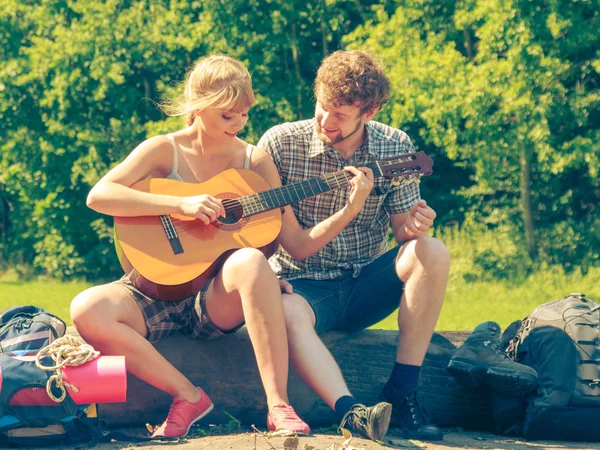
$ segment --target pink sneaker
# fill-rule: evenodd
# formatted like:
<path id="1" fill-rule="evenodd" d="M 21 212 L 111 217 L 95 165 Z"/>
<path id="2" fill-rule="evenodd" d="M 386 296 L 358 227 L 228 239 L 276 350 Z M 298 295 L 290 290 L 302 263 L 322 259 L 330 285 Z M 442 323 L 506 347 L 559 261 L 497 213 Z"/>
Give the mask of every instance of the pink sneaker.
<path id="1" fill-rule="evenodd" d="M 293 407 L 282 403 L 277 405 L 272 408 L 267 417 L 267 423 L 268 429 L 272 431 L 283 430 L 297 433 L 299 435 L 306 435 L 310 434 L 310 429 L 308 425 L 298 417 Z"/>
<path id="2" fill-rule="evenodd" d="M 196 403 L 192 403 L 181 398 L 175 398 L 170 408 L 167 418 L 163 423 L 152 435 L 152 437 L 182 437 L 187 435 L 192 424 L 204 417 L 212 410 L 214 406 L 210 399 L 202 389 L 198 387 L 200 394 L 200 398 Z"/>

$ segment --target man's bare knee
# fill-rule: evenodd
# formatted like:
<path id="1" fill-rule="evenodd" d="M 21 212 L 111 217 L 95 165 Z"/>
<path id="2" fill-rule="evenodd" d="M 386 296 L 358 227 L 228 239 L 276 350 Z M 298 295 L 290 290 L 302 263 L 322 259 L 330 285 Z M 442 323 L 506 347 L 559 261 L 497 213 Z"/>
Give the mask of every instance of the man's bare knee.
<path id="1" fill-rule="evenodd" d="M 415 254 L 423 266 L 438 266 L 449 267 L 450 259 L 449 251 L 443 242 L 437 239 L 429 237 L 418 239 L 415 246 Z"/>
<path id="2" fill-rule="evenodd" d="M 450 264 L 450 254 L 445 244 L 437 239 L 429 237 L 420 237 L 420 238 L 412 240 L 403 246 L 398 255 L 396 262 L 396 268 L 399 275 L 404 281 L 407 274 L 411 273 L 417 267 L 423 267 L 429 272 L 447 272 Z"/>
<path id="3" fill-rule="evenodd" d="M 306 300 L 302 297 L 296 294 L 284 294 L 283 298 L 284 312 L 287 327 L 289 331 L 310 328 L 314 328 L 315 322 L 314 312 Z"/>

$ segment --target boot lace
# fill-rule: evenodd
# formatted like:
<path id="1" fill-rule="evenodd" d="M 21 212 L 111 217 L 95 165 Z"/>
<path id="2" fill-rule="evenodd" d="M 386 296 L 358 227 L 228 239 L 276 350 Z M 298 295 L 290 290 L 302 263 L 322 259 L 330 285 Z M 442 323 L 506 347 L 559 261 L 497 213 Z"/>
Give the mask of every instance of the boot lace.
<path id="1" fill-rule="evenodd" d="M 178 423 L 178 419 L 184 420 L 185 418 L 182 412 L 183 407 L 186 402 L 185 399 L 175 398 L 169 410 L 166 420 L 166 422 L 171 423 Z"/>
<path id="2" fill-rule="evenodd" d="M 410 414 L 410 419 L 414 426 L 418 426 L 424 423 L 428 423 L 428 418 L 425 412 L 421 407 L 417 401 L 416 397 L 416 393 L 412 392 L 414 393 L 409 394 L 404 401 L 407 407 Z"/>
<path id="3" fill-rule="evenodd" d="M 483 346 L 489 347 L 504 360 L 508 360 L 510 359 L 505 352 L 500 348 L 499 341 L 495 341 L 487 340 L 483 342 Z"/>
<path id="4" fill-rule="evenodd" d="M 341 428 L 349 428 L 355 431 L 367 428 L 369 422 L 368 411 L 365 405 L 360 404 L 356 404 L 343 417 L 338 428 L 338 432 L 341 432 Z"/>

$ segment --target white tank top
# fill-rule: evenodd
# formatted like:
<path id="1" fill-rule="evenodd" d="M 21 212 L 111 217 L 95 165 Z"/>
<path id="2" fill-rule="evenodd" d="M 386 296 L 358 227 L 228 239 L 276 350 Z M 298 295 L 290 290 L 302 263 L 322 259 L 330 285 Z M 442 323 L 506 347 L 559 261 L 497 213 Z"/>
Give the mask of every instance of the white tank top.
<path id="1" fill-rule="evenodd" d="M 170 174 L 165 178 L 173 180 L 183 181 L 182 177 L 178 174 L 178 159 L 179 147 L 176 141 L 172 135 L 170 134 L 165 136 L 170 140 L 173 150 L 173 156 L 172 169 Z M 250 169 L 250 160 L 252 152 L 254 147 L 249 143 L 246 149 L 246 156 L 243 168 Z"/>

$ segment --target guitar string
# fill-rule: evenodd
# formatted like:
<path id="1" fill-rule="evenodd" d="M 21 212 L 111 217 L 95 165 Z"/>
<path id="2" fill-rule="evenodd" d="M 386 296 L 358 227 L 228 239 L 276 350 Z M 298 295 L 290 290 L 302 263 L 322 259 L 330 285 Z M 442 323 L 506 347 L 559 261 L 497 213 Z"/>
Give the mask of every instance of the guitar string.
<path id="1" fill-rule="evenodd" d="M 177 232 L 183 235 L 187 232 L 192 231 L 198 231 L 198 225 L 195 220 L 193 221 L 178 221 L 174 222 L 174 227 L 176 228 Z M 260 219 L 255 219 L 244 224 L 242 228 L 244 229 L 251 228 L 271 221 L 268 219 L 262 219 L 258 218 Z M 209 226 L 204 224 L 202 225 Z M 238 228 L 239 231 L 241 228 Z"/>
<path id="2" fill-rule="evenodd" d="M 298 183 L 277 188 L 270 190 L 273 192 L 266 191 L 270 197 L 275 195 L 275 190 L 279 190 L 283 193 L 282 198 L 287 202 L 285 195 L 287 194 L 292 202 L 294 201 L 292 197 L 291 191 L 292 187 L 296 192 L 296 196 L 300 197 L 298 193 L 298 186 L 306 193 L 304 186 L 310 187 L 313 192 L 312 186 L 316 181 L 317 185 L 321 179 L 323 179 L 331 186 L 331 182 L 335 182 L 340 188 L 341 186 L 340 181 L 345 182 L 349 182 L 352 177 L 347 171 L 339 171 L 328 174 L 324 174 L 322 178 L 315 178 L 310 180 L 304 180 Z M 250 197 L 251 204 L 250 208 L 264 206 L 258 202 L 259 198 L 257 195 L 265 193 L 263 191 L 258 193 L 250 194 L 245 197 Z M 384 166 L 396 164 L 398 163 L 398 159 L 402 159 L 402 157 L 394 157 L 389 160 L 381 160 L 377 163 Z M 376 164 L 372 169 L 377 168 Z M 238 199 L 230 199 L 234 201 Z"/>
<path id="3" fill-rule="evenodd" d="M 339 171 L 332 173 L 323 175 L 322 177 L 306 180 L 286 186 L 282 186 L 268 191 L 255 193 L 234 199 L 226 199 L 222 201 L 225 209 L 234 213 L 247 212 L 252 215 L 267 211 L 276 208 L 273 198 L 277 196 L 275 190 L 281 191 L 281 197 L 285 204 L 293 203 L 303 197 L 307 199 L 305 186 L 310 188 L 314 195 L 313 185 L 318 184 L 322 180 L 326 182 L 330 190 L 338 189 L 347 186 L 353 176 L 346 171 Z M 379 162 L 384 166 L 394 164 L 396 162 L 383 160 Z M 271 206 L 266 198 L 267 195 L 271 197 Z M 293 198 L 292 188 L 295 191 L 296 199 Z M 194 220 L 181 222 L 191 222 L 195 227 Z M 302 189 L 303 195 L 298 191 L 298 187 Z M 286 200 L 286 193 L 290 200 Z M 401 176 L 401 178 L 409 178 L 406 176 Z M 323 191 L 318 194 L 326 192 Z M 264 197 L 266 201 L 263 202 Z"/>
<path id="4" fill-rule="evenodd" d="M 198 226 L 196 219 L 186 220 L 174 219 L 173 224 L 174 227 L 177 232 L 181 231 L 183 232 L 188 231 L 192 229 L 197 230 Z M 243 225 L 244 228 L 247 228 L 259 225 L 269 220 L 265 219 L 255 219 Z M 243 207 L 239 201 L 239 204 L 234 207 L 236 211 L 243 212 Z M 226 199 L 231 202 L 235 202 L 239 199 Z M 345 182 L 350 179 L 345 175 Z M 335 181 L 339 184 L 340 179 L 338 181 L 337 176 Z"/>
<path id="5" fill-rule="evenodd" d="M 264 203 L 260 201 L 260 195 L 265 193 L 260 192 L 233 199 L 225 199 L 222 202 L 227 212 L 239 213 L 241 211 L 250 213 L 252 215 L 269 210 L 269 206 L 267 201 L 266 208 Z M 344 187 L 344 183 L 348 183 L 351 178 L 348 173 L 344 171 L 328 174 L 324 176 L 325 181 L 330 189 L 336 189 L 336 186 L 333 186 L 334 181 L 338 188 Z M 297 201 L 301 196 L 295 185 L 306 185 L 311 186 L 313 181 L 317 181 L 321 178 L 311 180 L 307 180 L 293 185 L 280 187 L 281 191 L 286 191 L 291 202 Z M 293 187 L 296 193 L 296 199 L 293 199 L 291 189 Z M 189 222 L 191 226 L 195 226 L 194 220 L 181 222 Z M 282 197 L 285 203 L 288 202 L 283 193 Z M 245 201 L 250 201 L 244 206 Z M 315 190 L 311 188 L 313 194 Z M 303 191 L 306 192 L 303 187 Z"/>
<path id="6" fill-rule="evenodd" d="M 267 202 L 259 202 L 258 194 L 265 194 L 263 192 L 253 194 L 235 199 L 226 199 L 223 201 L 226 212 L 231 212 L 239 216 L 240 216 L 245 212 L 250 213 L 246 215 L 253 215 L 273 209 Z M 341 184 L 350 181 L 352 177 L 342 173 L 341 174 L 335 173 L 324 177 L 330 180 L 325 179 L 325 180 L 330 188 L 334 181 L 338 187 L 345 187 Z M 184 222 L 189 222 L 191 226 L 196 226 L 194 219 L 189 221 L 181 221 Z M 250 199 L 250 203 L 244 205 L 245 200 L 240 200 L 243 199 Z M 294 200 L 289 193 L 288 193 L 293 203 Z M 298 195 L 298 190 L 296 189 L 296 195 Z M 284 195 L 283 200 L 287 202 Z"/>
<path id="7" fill-rule="evenodd" d="M 251 203 L 245 207 L 239 199 L 226 199 L 227 203 L 226 208 L 226 212 L 232 212 L 239 216 L 244 217 L 242 215 L 245 210 L 248 210 L 252 215 L 267 211 L 270 209 L 265 209 L 263 204 L 259 205 L 254 198 Z M 192 219 L 192 220 L 179 220 L 177 230 L 181 230 L 185 231 L 188 229 L 197 227 L 196 220 Z M 334 177 L 335 182 L 339 185 L 340 181 L 348 181 L 352 178 L 345 175 L 343 180 L 340 180 L 339 177 Z M 267 204 L 267 208 L 274 209 L 276 208 L 270 208 Z M 180 221 L 183 224 L 179 224 Z M 248 227 L 249 225 L 243 225 Z"/>

